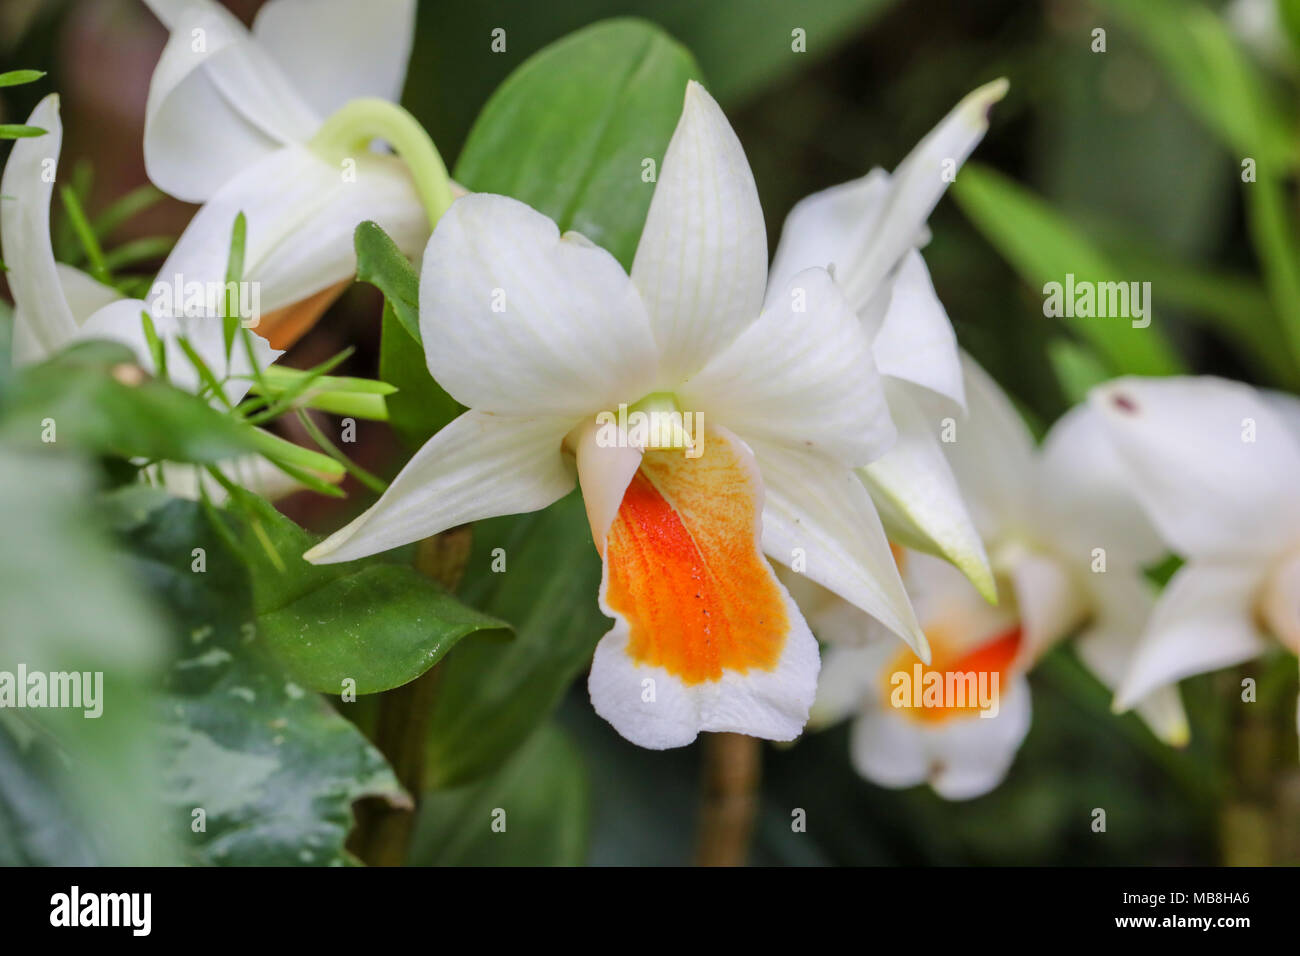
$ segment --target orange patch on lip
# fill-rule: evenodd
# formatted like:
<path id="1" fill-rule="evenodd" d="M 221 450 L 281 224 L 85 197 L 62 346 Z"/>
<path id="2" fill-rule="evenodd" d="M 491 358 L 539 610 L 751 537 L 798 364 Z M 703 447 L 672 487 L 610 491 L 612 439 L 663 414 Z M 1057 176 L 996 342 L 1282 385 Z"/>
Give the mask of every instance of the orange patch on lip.
<path id="1" fill-rule="evenodd" d="M 999 693 L 1006 689 L 1009 671 L 1019 652 L 1022 634 L 1020 625 L 1016 625 L 1004 632 L 991 637 L 972 650 L 962 653 L 953 651 L 950 643 L 938 635 L 927 632 L 932 652 L 932 663 L 926 666 L 908 649 L 904 649 L 884 671 L 885 699 L 889 700 L 895 689 L 892 680 L 896 673 L 903 672 L 913 678 L 919 664 L 922 680 L 931 673 L 943 674 L 945 687 L 948 674 L 975 674 L 978 688 L 978 674 L 989 673 L 987 687 L 992 688 L 991 675 L 997 673 Z M 913 719 L 928 723 L 936 723 L 955 718 L 974 715 L 980 711 L 977 700 L 964 706 L 932 706 L 899 708 L 901 712 Z"/>
<path id="2" fill-rule="evenodd" d="M 300 301 L 273 311 L 263 316 L 255 330 L 265 338 L 273 348 L 287 350 L 314 326 L 328 308 L 335 302 L 351 282 L 348 280 L 322 290 Z"/>
<path id="3" fill-rule="evenodd" d="M 681 450 L 649 451 L 626 491 L 606 542 L 607 605 L 630 624 L 627 652 L 638 663 L 662 667 L 688 685 L 721 679 L 724 671 L 774 670 L 791 626 L 784 595 L 759 546 L 761 486 L 752 465 L 725 435 L 709 430 L 703 457 L 687 458 Z"/>

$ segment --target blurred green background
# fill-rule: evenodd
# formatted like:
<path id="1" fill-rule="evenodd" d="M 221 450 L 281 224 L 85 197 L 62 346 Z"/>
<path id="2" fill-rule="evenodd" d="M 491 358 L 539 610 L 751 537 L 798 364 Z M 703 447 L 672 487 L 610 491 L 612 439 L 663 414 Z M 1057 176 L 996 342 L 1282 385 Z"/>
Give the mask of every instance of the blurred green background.
<path id="1" fill-rule="evenodd" d="M 576 28 L 611 15 L 637 15 L 658 22 L 693 52 L 746 147 L 765 207 L 771 249 L 792 203 L 811 192 L 896 163 L 966 92 L 999 75 L 1011 79 L 1011 93 L 994 111 L 991 131 L 973 158 L 1044 197 L 1085 240 L 1127 262 L 1176 264 L 1184 276 L 1224 273 L 1217 293 L 1232 300 L 1219 311 L 1265 308 L 1241 196 L 1240 159 L 1186 106 L 1145 44 L 1114 13 L 1124 3 L 1081 0 L 577 0 L 543 4 L 527 0 L 422 0 L 416 45 L 403 103 L 426 125 L 451 165 L 487 96 L 530 54 Z M 1006 782 L 992 795 L 963 804 L 946 803 L 924 789 L 896 793 L 864 783 L 849 768 L 845 727 L 765 752 L 761 811 L 753 858 L 757 863 L 989 863 L 1182 864 L 1219 862 L 1223 809 L 1238 788 L 1227 708 L 1237 685 L 1231 673 L 1193 680 L 1186 688 L 1195 741 L 1183 754 L 1163 750 L 1133 718 L 1111 717 L 1105 692 L 1083 672 L 1067 649 L 1056 652 L 1033 675 L 1035 723 Z M 0 8 L 0 70 L 37 66 L 51 74 L 42 83 L 3 92 L 0 122 L 19 122 L 46 91 L 63 93 L 66 158 L 84 157 L 93 167 L 92 211 L 145 181 L 140 145 L 145 94 L 165 34 L 138 0 L 6 0 Z M 570 740 L 534 740 L 517 759 L 548 814 L 573 813 L 573 853 L 596 863 L 678 863 L 690 860 L 699 792 L 699 748 L 660 754 L 632 748 L 591 712 L 581 679 L 560 710 Z M 951 197 L 933 214 L 926 259 L 960 340 L 1020 403 L 1040 429 L 1070 404 L 1048 354 L 1062 328 L 1042 315 L 1042 293 L 1019 276 Z M 1259 381 L 1260 357 L 1249 354 L 1177 282 L 1154 284 L 1156 323 L 1194 370 Z M 374 293 L 358 286 L 288 360 L 301 367 L 355 343 L 349 372 L 373 375 L 377 366 L 379 315 Z M 1247 50 L 1266 80 L 1281 90 L 1294 80 L 1295 60 L 1280 33 Z M 381 425 L 364 425 L 359 461 L 391 475 L 399 452 Z M 131 227 L 140 235 L 180 231 L 189 210 L 174 202 L 152 210 Z M 323 528 L 339 523 L 337 505 L 299 496 L 287 510 L 302 523 Z M 547 770 L 576 760 L 586 767 L 585 784 L 548 786 Z M 465 792 L 425 811 L 436 815 L 500 795 Z M 1280 695 L 1294 699 L 1294 662 L 1276 676 Z M 491 53 L 487 38 L 496 26 L 507 29 L 507 52 Z M 790 30 L 806 30 L 807 53 L 791 52 Z M 795 807 L 808 813 L 808 833 L 790 832 Z M 1091 812 L 1107 809 L 1108 832 L 1091 832 Z M 1090 49 L 1098 26 L 1108 31 L 1105 54 Z M 258 0 L 228 4 L 247 20 Z"/>

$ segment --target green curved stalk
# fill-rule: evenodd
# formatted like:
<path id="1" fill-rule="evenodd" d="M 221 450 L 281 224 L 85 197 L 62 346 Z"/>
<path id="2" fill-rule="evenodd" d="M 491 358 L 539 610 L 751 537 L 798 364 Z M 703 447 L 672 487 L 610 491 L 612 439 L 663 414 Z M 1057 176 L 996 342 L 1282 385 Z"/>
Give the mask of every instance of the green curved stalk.
<path id="1" fill-rule="evenodd" d="M 440 154 L 425 130 L 413 116 L 399 105 L 378 98 L 366 98 L 351 101 L 328 118 L 312 140 L 311 149 L 337 159 L 353 157 L 367 150 L 374 140 L 381 139 L 388 142 L 409 168 L 431 227 L 435 225 L 454 199 L 449 175 Z"/>

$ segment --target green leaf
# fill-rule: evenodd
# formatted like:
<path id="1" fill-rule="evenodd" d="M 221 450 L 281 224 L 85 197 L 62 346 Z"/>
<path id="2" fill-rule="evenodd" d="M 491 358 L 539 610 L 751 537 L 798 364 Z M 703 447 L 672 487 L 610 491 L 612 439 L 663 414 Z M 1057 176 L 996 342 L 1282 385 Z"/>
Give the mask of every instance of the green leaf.
<path id="1" fill-rule="evenodd" d="M 409 447 L 418 447 L 464 410 L 429 374 L 419 326 L 418 298 L 419 278 L 414 268 L 394 242 L 374 222 L 360 224 L 354 235 L 358 264 L 357 279 L 377 287 L 385 298 L 381 341 L 380 376 L 398 390 L 385 401 L 389 423 Z"/>
<path id="2" fill-rule="evenodd" d="M 1293 167 L 1298 159 L 1294 126 L 1275 92 L 1239 45 L 1220 15 L 1201 3 L 1184 0 L 1101 0 L 1101 4 L 1144 41 L 1161 65 L 1186 104 L 1210 127 L 1240 160 L 1249 157 L 1280 170 Z"/>
<path id="3" fill-rule="evenodd" d="M 388 421 L 409 448 L 418 448 L 444 426 L 463 412 L 464 408 L 434 380 L 428 370 L 423 348 L 417 339 L 412 338 L 390 303 L 386 303 L 383 314 L 381 337 L 380 374 L 382 379 L 396 387 L 397 391 L 385 399 Z"/>
<path id="4" fill-rule="evenodd" d="M 443 664 L 427 754 L 427 783 L 434 787 L 456 786 L 496 769 L 551 714 L 574 679 L 588 667 L 596 644 L 610 625 L 597 603 L 602 567 L 593 545 L 580 495 L 575 492 L 541 512 L 475 523 L 473 550 L 460 595 L 468 602 L 514 625 L 516 637 L 508 642 L 474 638 L 459 645 Z"/>
<path id="5" fill-rule="evenodd" d="M 515 70 L 483 107 L 456 166 L 455 179 L 473 190 L 513 196 L 554 219 L 562 231 L 576 230 L 615 255 L 625 267 L 630 267 L 655 185 L 642 177 L 650 159 L 656 172 L 681 113 L 687 81 L 701 76 L 692 56 L 659 28 L 640 20 L 620 19 L 595 24 L 546 47 Z"/>
<path id="6" fill-rule="evenodd" d="M 339 695 L 352 679 L 357 694 L 371 694 L 405 684 L 432 668 L 462 637 L 482 631 L 501 639 L 508 625 L 466 606 L 417 570 L 382 556 L 344 563 L 317 566 L 304 561 L 301 555 L 320 541 L 257 496 L 232 487 L 233 505 L 223 515 L 223 522 L 252 573 L 258 629 L 265 647 L 296 680 L 315 690 Z M 268 545 L 276 557 L 266 554 Z"/>
<path id="7" fill-rule="evenodd" d="M 146 376 L 138 367 L 135 353 L 116 343 L 82 341 L 43 363 L 17 372 L 4 398 L 5 419 L 0 424 L 0 437 L 22 445 L 43 446 L 47 420 L 54 422 L 55 445 L 78 447 L 101 455 L 212 464 L 256 450 L 254 430 L 211 408 L 198 397 Z"/>
<path id="8" fill-rule="evenodd" d="M 1049 282 L 1065 283 L 1068 273 L 1078 282 L 1141 281 L 1143 276 L 1122 274 L 1090 240 L 1040 198 L 1000 174 L 978 164 L 966 164 L 951 190 L 954 198 L 987 239 L 1037 293 Z M 1182 363 L 1152 317 L 1149 327 L 1135 329 L 1127 318 L 1081 318 L 1059 319 L 1095 348 L 1113 374 L 1165 375 L 1178 372 Z"/>
<path id="9" fill-rule="evenodd" d="M 169 695 L 161 711 L 167 742 L 163 788 L 172 812 L 170 823 L 186 838 L 197 863 L 239 865 L 324 865 L 351 862 L 342 847 L 352 824 L 351 802 L 370 795 L 401 803 L 408 801 L 387 764 L 356 728 L 321 699 L 287 677 L 270 659 L 254 618 L 252 589 L 246 569 L 228 547 L 202 504 L 174 499 L 139 485 L 109 494 L 104 503 L 130 552 L 136 572 L 171 615 L 175 657 L 169 679 Z M 204 829 L 195 833 L 196 810 L 203 810 Z M 195 571 L 197 548 L 202 548 L 204 570 Z"/>
<path id="10" fill-rule="evenodd" d="M 382 294 L 410 336 L 418 343 L 422 342 L 418 310 L 419 274 L 397 245 L 376 223 L 367 221 L 359 224 L 354 233 L 354 245 L 357 257 L 357 280 L 375 286 Z"/>
<path id="11" fill-rule="evenodd" d="M 27 451 L 0 445 L 0 526 L 5 530 L 0 554 L 0 670 L 14 675 L 22 665 L 31 673 L 103 674 L 98 689 L 99 717 L 87 718 L 85 708 L 0 708 L 0 865 L 164 865 L 176 861 L 156 823 L 161 805 L 152 791 L 158 775 L 158 741 L 151 731 L 151 689 L 155 688 L 168 651 L 164 626 L 122 564 L 92 512 L 93 474 L 76 456 Z"/>
<path id="12" fill-rule="evenodd" d="M 494 774 L 464 787 L 427 793 L 422 802 L 411 858 L 417 865 L 444 866 L 577 866 L 585 861 L 590 800 L 588 778 L 580 755 L 562 731 L 550 723 L 539 730 Z"/>
<path id="13" fill-rule="evenodd" d="M 46 75 L 44 71 L 32 69 L 21 69 L 0 73 L 0 88 L 28 84 L 38 80 Z"/>

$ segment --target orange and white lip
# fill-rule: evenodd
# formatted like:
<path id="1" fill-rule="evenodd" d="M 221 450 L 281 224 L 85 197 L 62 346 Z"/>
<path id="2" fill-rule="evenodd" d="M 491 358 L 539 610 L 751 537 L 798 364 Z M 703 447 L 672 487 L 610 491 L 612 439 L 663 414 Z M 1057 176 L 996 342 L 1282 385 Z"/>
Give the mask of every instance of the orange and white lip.
<path id="1" fill-rule="evenodd" d="M 819 665 L 817 645 L 799 611 L 764 556 L 761 545 L 763 488 L 752 454 L 735 436 L 719 428 L 707 432 L 703 454 L 691 459 L 678 450 L 647 450 L 628 481 L 604 540 L 601 607 L 616 623 L 597 648 L 588 684 L 595 709 L 629 739 L 645 747 L 662 748 L 687 744 L 701 731 L 738 731 L 777 740 L 791 740 L 802 731 L 814 693 Z M 580 469 L 585 496 L 592 482 Z M 584 455 L 587 460 L 607 449 L 597 449 Z"/>
<path id="2" fill-rule="evenodd" d="M 860 775 L 883 786 L 902 787 L 928 784 L 948 799 L 968 799 L 993 789 L 1005 775 L 1029 727 L 1032 711 L 1029 689 L 1023 673 L 1023 635 L 1013 607 L 991 607 L 955 568 L 929 555 L 908 552 L 909 579 L 925 581 L 925 599 L 917 603 L 932 652 L 929 665 L 894 642 L 873 641 L 866 644 L 836 644 L 824 650 L 822 675 L 813 714 L 815 723 L 824 725 L 855 714 L 851 731 L 851 758 Z M 985 689 L 997 694 L 987 709 L 972 701 L 908 699 L 909 706 L 896 706 L 901 673 L 909 686 L 926 675 L 938 675 L 946 687 L 948 674 L 983 676 Z"/>

